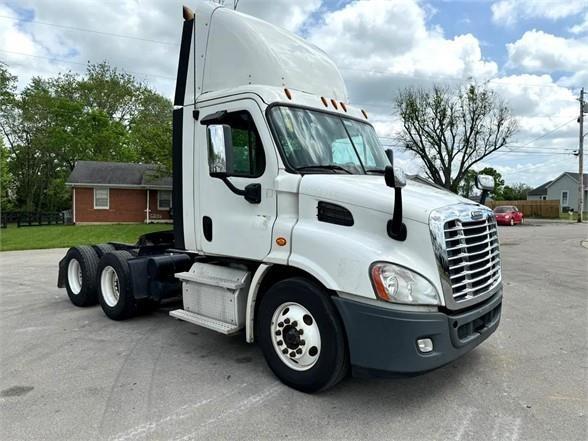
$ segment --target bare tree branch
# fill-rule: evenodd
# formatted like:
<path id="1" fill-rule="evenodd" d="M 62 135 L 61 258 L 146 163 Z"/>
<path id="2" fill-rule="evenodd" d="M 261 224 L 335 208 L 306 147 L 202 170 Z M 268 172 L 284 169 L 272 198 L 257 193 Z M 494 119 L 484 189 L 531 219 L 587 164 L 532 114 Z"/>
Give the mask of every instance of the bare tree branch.
<path id="1" fill-rule="evenodd" d="M 423 161 L 426 175 L 436 183 L 455 191 L 470 169 L 489 155 L 508 145 L 517 128 L 517 123 L 507 106 L 500 100 L 493 91 L 484 86 L 471 84 L 461 88 L 453 89 L 435 86 L 431 90 L 419 89 L 406 89 L 400 93 L 394 104 L 403 121 L 403 129 L 397 136 L 404 149 L 411 152 Z"/>

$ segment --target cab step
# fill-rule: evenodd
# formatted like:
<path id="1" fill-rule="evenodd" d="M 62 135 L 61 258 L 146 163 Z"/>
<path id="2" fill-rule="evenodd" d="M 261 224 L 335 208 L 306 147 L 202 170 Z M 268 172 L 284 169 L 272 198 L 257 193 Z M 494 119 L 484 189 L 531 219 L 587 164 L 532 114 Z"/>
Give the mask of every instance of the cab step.
<path id="1" fill-rule="evenodd" d="M 225 322 L 208 317 L 181 309 L 170 311 L 169 315 L 177 319 L 189 322 L 193 324 L 207 328 L 226 335 L 231 335 L 239 332 L 242 327 L 235 324 Z"/>

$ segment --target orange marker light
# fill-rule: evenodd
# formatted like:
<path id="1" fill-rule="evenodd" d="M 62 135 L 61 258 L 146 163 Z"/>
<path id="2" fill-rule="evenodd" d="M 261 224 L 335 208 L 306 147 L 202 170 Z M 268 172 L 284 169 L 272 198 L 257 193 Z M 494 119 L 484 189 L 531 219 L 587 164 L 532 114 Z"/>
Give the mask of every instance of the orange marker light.
<path id="1" fill-rule="evenodd" d="M 390 297 L 389 297 L 383 282 L 382 277 L 382 266 L 375 265 L 371 270 L 372 278 L 377 296 L 382 300 L 386 301 L 390 301 Z"/>
<path id="2" fill-rule="evenodd" d="M 285 88 L 284 91 L 286 95 L 289 100 L 292 100 L 292 96 L 290 91 L 288 90 L 290 89 Z"/>
<path id="3" fill-rule="evenodd" d="M 331 102 L 334 108 L 337 109 L 338 109 L 337 102 L 333 99 L 331 99 Z"/>
<path id="4" fill-rule="evenodd" d="M 368 116 L 365 110 L 362 109 L 361 111 L 363 115 L 365 118 L 366 119 L 368 119 Z"/>
<path id="5" fill-rule="evenodd" d="M 279 246 L 285 246 L 287 244 L 287 240 L 283 237 L 280 237 L 276 238 L 276 244 Z"/>

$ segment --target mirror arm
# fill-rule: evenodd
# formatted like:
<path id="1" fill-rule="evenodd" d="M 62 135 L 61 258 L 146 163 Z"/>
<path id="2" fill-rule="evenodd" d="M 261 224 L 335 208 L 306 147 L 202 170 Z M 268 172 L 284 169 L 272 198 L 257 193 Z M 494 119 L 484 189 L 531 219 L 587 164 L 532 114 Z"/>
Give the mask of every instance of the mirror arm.
<path id="1" fill-rule="evenodd" d="M 222 180 L 225 184 L 233 193 L 237 195 L 242 196 L 250 203 L 255 204 L 259 204 L 261 201 L 261 184 L 257 183 L 249 184 L 242 190 L 238 188 L 229 180 L 227 175 L 223 173 L 210 173 L 211 177 L 217 178 Z"/>
<path id="2" fill-rule="evenodd" d="M 398 187 L 394 189 L 395 191 L 395 201 L 394 205 L 393 218 L 387 222 L 387 234 L 393 239 L 400 241 L 405 241 L 407 236 L 407 230 L 406 226 L 402 221 L 403 212 L 402 203 L 402 189 Z"/>
<path id="3" fill-rule="evenodd" d="M 386 168 L 385 181 L 387 186 L 393 188 L 395 192 L 394 205 L 393 218 L 387 222 L 387 233 L 390 238 L 400 241 L 405 241 L 407 236 L 407 230 L 406 226 L 402 221 L 403 216 L 402 197 L 402 187 L 395 184 L 394 170 L 392 166 L 387 166 Z"/>
<path id="4" fill-rule="evenodd" d="M 482 190 L 482 192 L 480 198 L 480 203 L 481 205 L 485 205 L 485 202 L 487 197 L 489 193 L 489 190 Z"/>

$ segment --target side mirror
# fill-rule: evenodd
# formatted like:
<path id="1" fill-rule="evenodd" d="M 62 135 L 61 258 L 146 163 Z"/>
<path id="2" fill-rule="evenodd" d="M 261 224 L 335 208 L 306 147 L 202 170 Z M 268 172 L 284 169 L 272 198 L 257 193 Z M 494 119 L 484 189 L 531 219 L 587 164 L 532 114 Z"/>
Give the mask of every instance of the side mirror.
<path id="1" fill-rule="evenodd" d="M 386 148 L 385 153 L 389 161 L 392 166 L 394 165 L 393 154 L 393 150 L 391 149 L 387 149 Z"/>
<path id="2" fill-rule="evenodd" d="M 490 191 L 494 190 L 495 184 L 494 178 L 492 176 L 486 175 L 477 175 L 476 182 L 476 187 L 481 190 L 485 190 Z"/>
<path id="3" fill-rule="evenodd" d="M 387 186 L 393 188 L 403 188 L 406 184 L 406 176 L 403 170 L 399 167 L 387 166 L 385 169 L 385 181 Z"/>
<path id="4" fill-rule="evenodd" d="M 207 128 L 208 133 L 209 165 L 209 171 L 211 176 L 220 178 L 230 175 L 232 171 L 233 160 L 232 156 L 233 152 L 231 129 L 230 125 L 209 125 Z"/>

